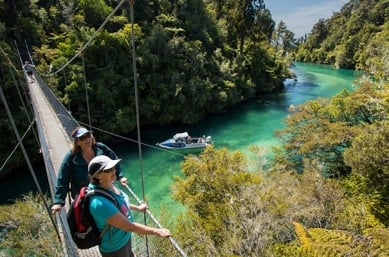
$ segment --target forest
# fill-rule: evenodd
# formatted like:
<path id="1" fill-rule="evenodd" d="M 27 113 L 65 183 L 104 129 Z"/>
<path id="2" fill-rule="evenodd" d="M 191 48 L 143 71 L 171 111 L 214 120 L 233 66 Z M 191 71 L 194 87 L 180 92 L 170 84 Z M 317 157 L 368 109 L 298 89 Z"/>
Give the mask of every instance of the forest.
<path id="1" fill-rule="evenodd" d="M 20 50 L 23 61 L 28 58 L 25 44 L 31 49 L 32 60 L 53 91 L 78 121 L 87 122 L 89 118 L 96 127 L 102 127 L 116 134 L 130 134 L 135 132 L 136 124 L 135 111 L 133 54 L 136 59 L 136 80 L 138 84 L 141 127 L 156 126 L 176 123 L 194 124 L 208 115 L 226 110 L 241 102 L 261 94 L 282 90 L 282 81 L 291 75 L 288 68 L 291 59 L 279 57 L 280 53 L 271 45 L 275 24 L 262 0 L 222 3 L 218 1 L 205 2 L 201 0 L 179 1 L 139 1 L 134 4 L 134 22 L 130 23 L 131 11 L 127 1 L 113 14 L 118 1 L 106 1 L 75 0 L 69 1 L 31 1 L 29 5 L 22 1 L 2 2 L 3 49 L 16 67 L 19 61 L 15 52 L 15 43 Z M 11 103 L 18 99 L 7 66 L 3 61 L 2 68 L 4 79 L 10 83 L 3 90 Z M 0 124 L 0 131 L 9 131 L 6 115 Z M 77 56 L 78 51 L 92 38 L 90 45 Z M 95 34 L 103 22 L 107 22 L 102 30 Z M 135 39 L 135 51 L 130 47 Z M 103 133 L 99 138 L 109 140 Z M 20 112 L 16 102 L 13 108 Z M 86 90 L 90 101 L 86 102 Z M 22 160 L 20 155 L 14 159 Z M 20 127 L 29 125 L 24 122 Z M 75 56 L 72 62 L 63 68 Z M 0 148 L 0 153 L 7 152 Z M 106 19 L 112 13 L 112 18 Z M 16 120 L 23 123 L 23 119 Z"/>
<path id="2" fill-rule="evenodd" d="M 330 99 L 319 98 L 291 108 L 289 116 L 285 120 L 286 128 L 275 132 L 283 144 L 273 149 L 275 158 L 264 162 L 261 146 L 251 146 L 251 156 L 226 149 L 209 148 L 197 156 L 187 156 L 181 165 L 182 176 L 175 178 L 172 197 L 185 206 L 186 211 L 169 227 L 182 247 L 191 256 L 369 256 L 382 257 L 389 256 L 389 63 L 389 2 L 385 0 L 351 0 L 330 18 L 319 20 L 305 37 L 296 39 L 285 23 L 275 24 L 264 1 L 218 1 L 183 0 L 136 2 L 134 28 L 130 22 L 130 10 L 124 6 L 111 19 L 81 56 L 62 71 L 46 78 L 50 87 L 79 120 L 86 121 L 85 85 L 91 97 L 93 123 L 98 126 L 103 117 L 109 120 L 106 129 L 120 134 L 132 133 L 136 125 L 133 94 L 131 36 L 135 32 L 137 70 L 141 99 L 142 122 L 146 127 L 177 123 L 194 124 L 208 115 L 229 109 L 242 102 L 260 95 L 282 90 L 282 80 L 293 75 L 288 69 L 293 61 L 329 64 L 338 67 L 360 70 L 365 74 L 354 91 L 342 91 Z M 102 0 L 54 1 L 31 1 L 28 6 L 21 0 L 0 2 L 2 39 L 0 45 L 6 54 L 1 63 L 2 89 L 9 100 L 17 98 L 8 63 L 18 63 L 13 40 L 19 45 L 28 37 L 37 70 L 44 75 L 60 69 L 94 33 L 116 6 L 117 1 Z M 10 230 L 0 231 L 0 253 L 10 251 L 17 257 L 29 252 L 33 256 L 52 256 L 53 250 L 61 248 L 49 226 L 42 207 L 34 196 L 27 196 L 13 205 L 1 206 L 0 224 L 11 223 Z M 152 240 L 152 256 L 181 256 L 173 251 L 167 240 Z M 2 139 L 0 153 L 1 161 L 8 155 L 11 139 Z M 12 133 L 3 110 L 0 122 L 1 133 Z M 18 113 L 18 125 L 22 128 L 27 125 L 15 99 L 13 108 Z M 33 212 L 40 214 L 38 223 L 31 224 Z M 21 153 L 18 160 L 13 163 L 23 163 Z"/>

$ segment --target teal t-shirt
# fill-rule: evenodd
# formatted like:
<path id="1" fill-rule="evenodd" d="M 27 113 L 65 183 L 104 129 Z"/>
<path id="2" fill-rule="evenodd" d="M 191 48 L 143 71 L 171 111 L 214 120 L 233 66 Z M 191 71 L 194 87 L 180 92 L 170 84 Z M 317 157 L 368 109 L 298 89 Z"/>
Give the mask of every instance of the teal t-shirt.
<path id="1" fill-rule="evenodd" d="M 108 199 L 103 196 L 92 196 L 90 200 L 90 212 L 94 218 L 99 231 L 103 231 L 106 225 L 106 220 L 108 219 L 120 211 L 131 221 L 132 220 L 131 211 L 129 207 L 128 196 L 121 191 L 120 195 L 110 192 L 114 196 L 118 203 L 120 210 L 118 209 L 112 201 Z M 118 228 L 110 226 L 103 235 L 102 242 L 99 247 L 102 252 L 112 252 L 118 250 L 124 246 L 131 238 L 131 232 L 127 232 Z M 92 188 L 98 187 L 90 184 L 89 187 Z"/>

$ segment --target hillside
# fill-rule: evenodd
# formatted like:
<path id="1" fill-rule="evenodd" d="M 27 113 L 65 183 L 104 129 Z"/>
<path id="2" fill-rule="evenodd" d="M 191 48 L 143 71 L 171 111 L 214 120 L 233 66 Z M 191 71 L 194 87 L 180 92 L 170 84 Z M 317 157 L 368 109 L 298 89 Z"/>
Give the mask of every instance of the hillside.
<path id="1" fill-rule="evenodd" d="M 389 45 L 389 2 L 385 0 L 352 0 L 343 6 L 341 10 L 328 19 L 322 19 L 317 22 L 307 36 L 298 40 L 299 47 L 294 59 L 298 61 L 310 62 L 334 65 L 341 68 L 356 69 L 366 70 L 375 74 L 381 69 L 388 71 L 388 64 L 387 60 Z"/>
<path id="2" fill-rule="evenodd" d="M 136 2 L 131 18 L 131 7 L 127 1 L 91 1 L 87 0 L 53 1 L 0 1 L 0 18 L 3 31 L 2 47 L 7 56 L 2 55 L 3 60 L 9 59 L 15 68 L 21 66 L 15 46 L 19 48 L 22 60 L 29 59 L 28 50 L 37 69 L 54 92 L 77 120 L 87 123 L 90 119 L 93 125 L 118 134 L 130 134 L 136 131 L 135 99 L 134 94 L 136 83 L 138 88 L 140 117 L 143 127 L 167 125 L 173 123 L 194 124 L 208 115 L 222 111 L 256 96 L 282 90 L 284 77 L 289 77 L 288 62 L 278 56 L 270 42 L 274 27 L 274 22 L 263 1 L 245 2 L 229 1 L 221 6 L 218 1 L 207 1 L 195 0 L 171 2 Z M 3 72 L 4 92 L 13 111 L 19 113 L 20 100 L 15 90 L 15 83 L 8 69 L 7 62 L 3 61 L 0 65 Z M 10 130 L 7 117 L 1 112 L 0 129 L 2 133 Z M 0 148 L 0 155 L 8 156 L 7 145 L 11 143 L 7 137 Z M 28 126 L 23 118 L 16 118 L 19 128 Z M 22 72 L 19 70 L 18 82 L 23 85 Z M 16 159 L 23 159 L 18 152 Z M 101 140 L 110 140 L 102 135 Z M 135 49 L 131 48 L 134 40 Z"/>
<path id="3" fill-rule="evenodd" d="M 319 98 L 290 108 L 285 128 L 275 132 L 282 145 L 273 149 L 274 159 L 266 160 L 260 145 L 249 148 L 251 156 L 224 148 L 218 149 L 211 147 L 198 155 L 188 155 L 181 164 L 182 175 L 175 178 L 172 197 L 184 206 L 186 212 L 170 222 L 169 228 L 181 247 L 191 256 L 312 257 L 362 256 L 389 257 L 389 92 L 388 1 L 355 1 L 348 3 L 330 18 L 318 22 L 307 37 L 300 40 L 296 55 L 297 60 L 331 64 L 341 67 L 362 69 L 366 73 L 352 92 L 345 90 L 330 99 Z M 16 113 L 19 128 L 24 129 L 28 124 L 19 104 L 14 77 L 8 62 L 19 63 L 10 40 L 14 37 L 19 44 L 32 31 L 38 31 L 31 36 L 33 58 L 41 74 L 56 71 L 69 61 L 88 39 L 93 38 L 93 43 L 62 72 L 51 75 L 46 81 L 79 120 L 87 120 L 85 92 L 89 93 L 93 123 L 115 133 L 128 133 L 135 128 L 132 70 L 132 57 L 135 57 L 141 98 L 142 123 L 153 127 L 176 122 L 192 124 L 206 115 L 232 107 L 241 101 L 280 89 L 279 84 L 287 74 L 289 44 L 292 34 L 281 26 L 275 29 L 270 15 L 261 1 L 186 1 L 164 1 L 140 2 L 136 9 L 135 24 L 129 23 L 131 9 L 122 7 L 99 33 L 94 33 L 112 11 L 117 1 L 38 1 L 26 5 L 24 0 L 0 2 L 5 38 L 0 44 L 10 58 L 0 63 L 5 94 Z M 55 232 L 38 197 L 29 196 L 11 206 L 1 206 L 0 254 L 44 256 L 59 252 L 58 244 L 53 240 Z M 150 239 L 151 256 L 180 256 L 171 246 L 169 241 Z M 1 112 L 0 130 L 3 135 L 11 135 L 7 117 Z M 2 158 L 13 144 L 11 136 L 2 139 L 0 153 Z M 136 36 L 136 57 L 131 48 L 132 31 Z M 16 83 L 25 83 L 19 73 Z M 30 151 L 36 149 L 30 139 Z M 270 44 L 277 35 L 276 46 Z M 19 163 L 24 161 L 17 154 Z"/>

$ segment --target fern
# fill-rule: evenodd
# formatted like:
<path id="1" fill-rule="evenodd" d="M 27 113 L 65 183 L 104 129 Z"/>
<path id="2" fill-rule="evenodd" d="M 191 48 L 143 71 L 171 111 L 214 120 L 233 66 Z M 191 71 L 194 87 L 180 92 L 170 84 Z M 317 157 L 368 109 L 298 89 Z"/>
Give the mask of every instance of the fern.
<path id="1" fill-rule="evenodd" d="M 295 232 L 299 240 L 302 247 L 304 248 L 308 248 L 310 244 L 308 237 L 308 236 L 305 229 L 302 224 L 295 222 L 293 222 L 293 224 L 295 228 Z"/>
<path id="2" fill-rule="evenodd" d="M 385 257 L 389 256 L 389 231 L 388 229 L 378 228 L 373 228 L 369 229 L 366 229 L 364 232 L 365 235 L 372 238 L 372 247 L 371 245 L 372 251 L 372 255 L 370 256 L 379 257 Z"/>
<path id="3" fill-rule="evenodd" d="M 339 230 L 331 230 L 319 228 L 312 228 L 308 229 L 304 228 L 302 224 L 294 222 L 295 232 L 300 243 L 300 248 L 297 250 L 295 244 L 291 243 L 286 245 L 274 247 L 273 250 L 277 253 L 276 256 L 280 253 L 292 252 L 294 257 L 300 250 L 300 256 L 307 256 L 324 257 L 328 256 L 333 257 L 341 257 L 345 256 L 362 257 L 366 256 L 377 257 L 385 257 L 389 256 L 389 230 L 385 229 L 377 228 L 366 230 L 363 235 L 355 234 L 347 231 Z"/>

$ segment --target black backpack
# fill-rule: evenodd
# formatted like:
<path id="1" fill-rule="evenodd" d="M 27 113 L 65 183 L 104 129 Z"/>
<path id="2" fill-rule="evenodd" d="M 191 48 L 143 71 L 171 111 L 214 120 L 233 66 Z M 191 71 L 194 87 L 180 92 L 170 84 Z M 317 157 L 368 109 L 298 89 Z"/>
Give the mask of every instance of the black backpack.
<path id="1" fill-rule="evenodd" d="M 115 206 L 119 208 L 117 200 L 108 192 L 104 189 L 100 188 L 91 189 L 87 187 L 82 187 L 79 193 L 71 204 L 70 208 L 67 214 L 67 219 L 69 226 L 72 238 L 75 243 L 79 249 L 87 249 L 95 246 L 100 244 L 102 237 L 107 229 L 109 225 L 107 224 L 103 231 L 100 233 L 97 227 L 93 217 L 90 213 L 89 208 L 90 196 L 95 195 L 103 196 L 115 203 Z"/>

